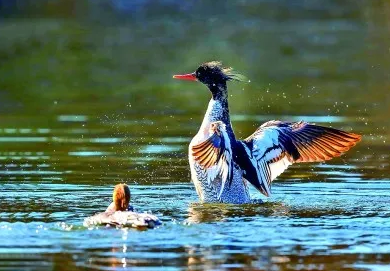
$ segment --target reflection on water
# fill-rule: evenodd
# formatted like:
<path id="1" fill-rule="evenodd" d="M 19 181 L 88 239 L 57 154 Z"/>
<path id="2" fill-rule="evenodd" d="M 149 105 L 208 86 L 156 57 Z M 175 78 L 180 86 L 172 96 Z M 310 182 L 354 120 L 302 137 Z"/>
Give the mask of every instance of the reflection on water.
<path id="1" fill-rule="evenodd" d="M 116 270 L 120 269 L 143 270 L 387 270 L 390 263 L 390 247 L 389 112 L 389 3 L 385 1 L 254 1 L 170 1 L 73 1 L 4 1 L 0 0 L 0 114 L 0 270 Z M 262 203 L 242 205 L 199 204 L 189 174 L 187 159 L 187 144 L 199 127 L 210 95 L 203 85 L 171 81 L 172 74 L 193 70 L 201 62 L 217 59 L 234 68 L 251 78 L 250 84 L 231 83 L 229 90 L 233 126 L 238 137 L 246 138 L 263 122 L 273 119 L 296 121 L 303 120 L 363 134 L 362 142 L 345 155 L 325 163 L 294 165 L 277 179 L 272 187 L 273 197 L 265 199 L 253 188 L 251 194 Z M 101 227 L 87 229 L 82 226 L 84 218 L 104 210 L 111 200 L 112 187 L 119 182 L 127 182 L 132 188 L 132 203 L 138 210 L 151 212 L 162 219 L 164 225 L 154 230 L 142 231 Z"/>
<path id="2" fill-rule="evenodd" d="M 251 220 L 251 217 L 259 215 L 262 216 L 288 216 L 289 212 L 289 207 L 279 202 L 270 202 L 266 203 L 260 203 L 248 204 L 237 206 L 238 205 L 210 204 L 191 204 L 188 210 L 188 216 L 187 223 L 206 223 L 222 221 L 226 221 L 232 218 L 239 221 L 247 221 Z"/>

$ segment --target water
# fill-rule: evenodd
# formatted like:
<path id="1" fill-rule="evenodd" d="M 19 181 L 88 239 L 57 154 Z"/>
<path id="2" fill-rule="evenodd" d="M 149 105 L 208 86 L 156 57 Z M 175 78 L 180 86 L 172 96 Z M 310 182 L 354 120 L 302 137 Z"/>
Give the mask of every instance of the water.
<path id="1" fill-rule="evenodd" d="M 0 22 L 0 211 L 0 270 L 7 270 L 282 270 L 387 270 L 390 263 L 390 239 L 389 96 L 388 92 L 390 60 L 388 55 L 390 6 L 384 1 L 370 2 L 313 1 L 309 3 L 292 4 L 288 1 L 268 1 L 216 2 L 212 5 L 205 1 L 178 4 L 174 1 L 139 1 L 131 6 L 122 1 L 101 2 L 71 1 L 43 2 L 35 7 L 27 5 L 15 8 L 0 1 L 4 18 Z M 251 195 L 266 202 L 241 206 L 197 203 L 198 199 L 190 179 L 187 158 L 187 145 L 199 127 L 209 98 L 208 90 L 201 84 L 171 80 L 172 74 L 191 72 L 202 61 L 220 59 L 251 78 L 251 84 L 229 84 L 232 119 L 237 138 L 245 138 L 267 119 L 304 120 L 362 134 L 364 139 L 344 156 L 324 163 L 293 165 L 273 183 L 271 198 L 265 198 L 252 188 Z M 150 211 L 164 222 L 158 229 L 144 231 L 100 227 L 89 229 L 82 226 L 84 218 L 104 210 L 110 202 L 113 186 L 119 182 L 129 183 L 133 196 L 132 203 L 139 211 Z"/>

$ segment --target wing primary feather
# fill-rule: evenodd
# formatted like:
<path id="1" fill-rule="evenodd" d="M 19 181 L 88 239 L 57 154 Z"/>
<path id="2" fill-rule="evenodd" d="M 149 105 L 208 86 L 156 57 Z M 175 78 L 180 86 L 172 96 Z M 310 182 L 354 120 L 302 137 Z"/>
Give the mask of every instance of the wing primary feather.
<path id="1" fill-rule="evenodd" d="M 212 138 L 208 138 L 208 139 L 196 145 L 192 146 L 192 149 L 195 150 L 199 149 L 203 149 L 205 145 L 208 145 L 211 141 L 210 139 Z"/>
<path id="2" fill-rule="evenodd" d="M 198 162 L 200 164 L 203 166 L 205 166 L 207 165 L 214 154 L 214 151 L 212 146 L 210 146 L 201 156 L 197 156 L 197 159 L 195 158 Z"/>
<path id="3" fill-rule="evenodd" d="M 210 151 L 211 149 L 212 151 L 212 147 L 211 145 L 207 145 L 209 146 L 206 146 L 202 149 L 197 150 L 199 151 L 193 151 L 194 158 L 195 156 L 197 160 L 201 159 L 203 156 L 207 155 Z"/>

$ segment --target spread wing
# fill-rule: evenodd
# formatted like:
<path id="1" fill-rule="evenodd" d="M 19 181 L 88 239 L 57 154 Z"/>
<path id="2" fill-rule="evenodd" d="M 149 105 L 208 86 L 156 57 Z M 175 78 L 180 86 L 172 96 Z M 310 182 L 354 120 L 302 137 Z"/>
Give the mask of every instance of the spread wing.
<path id="1" fill-rule="evenodd" d="M 292 122 L 270 121 L 261 126 L 250 136 L 242 141 L 238 141 L 237 148 L 237 161 L 241 168 L 245 171 L 244 177 L 262 193 L 268 197 L 271 193 L 271 182 L 293 163 L 308 162 L 318 162 L 328 160 L 339 156 L 348 150 L 361 140 L 361 136 L 356 134 L 350 133 L 335 129 L 315 125 L 304 122 Z"/>
<path id="2" fill-rule="evenodd" d="M 221 178 L 222 182 L 218 197 L 220 197 L 227 182 L 230 185 L 233 177 L 232 150 L 230 141 L 225 129 L 223 128 L 218 131 L 216 131 L 206 140 L 196 145 L 192 146 L 192 155 L 197 163 L 202 166 L 207 173 L 207 181 L 209 186 L 215 178 L 219 176 Z"/>

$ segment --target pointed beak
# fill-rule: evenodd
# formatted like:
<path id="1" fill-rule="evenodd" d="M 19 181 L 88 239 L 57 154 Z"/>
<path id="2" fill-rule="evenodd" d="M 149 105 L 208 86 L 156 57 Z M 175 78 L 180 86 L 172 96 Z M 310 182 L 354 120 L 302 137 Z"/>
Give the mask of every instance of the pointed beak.
<path id="1" fill-rule="evenodd" d="M 177 75 L 173 75 L 174 80 L 175 79 L 186 80 L 193 81 L 197 81 L 197 79 L 195 75 L 195 73 L 188 73 L 190 74 Z"/>

